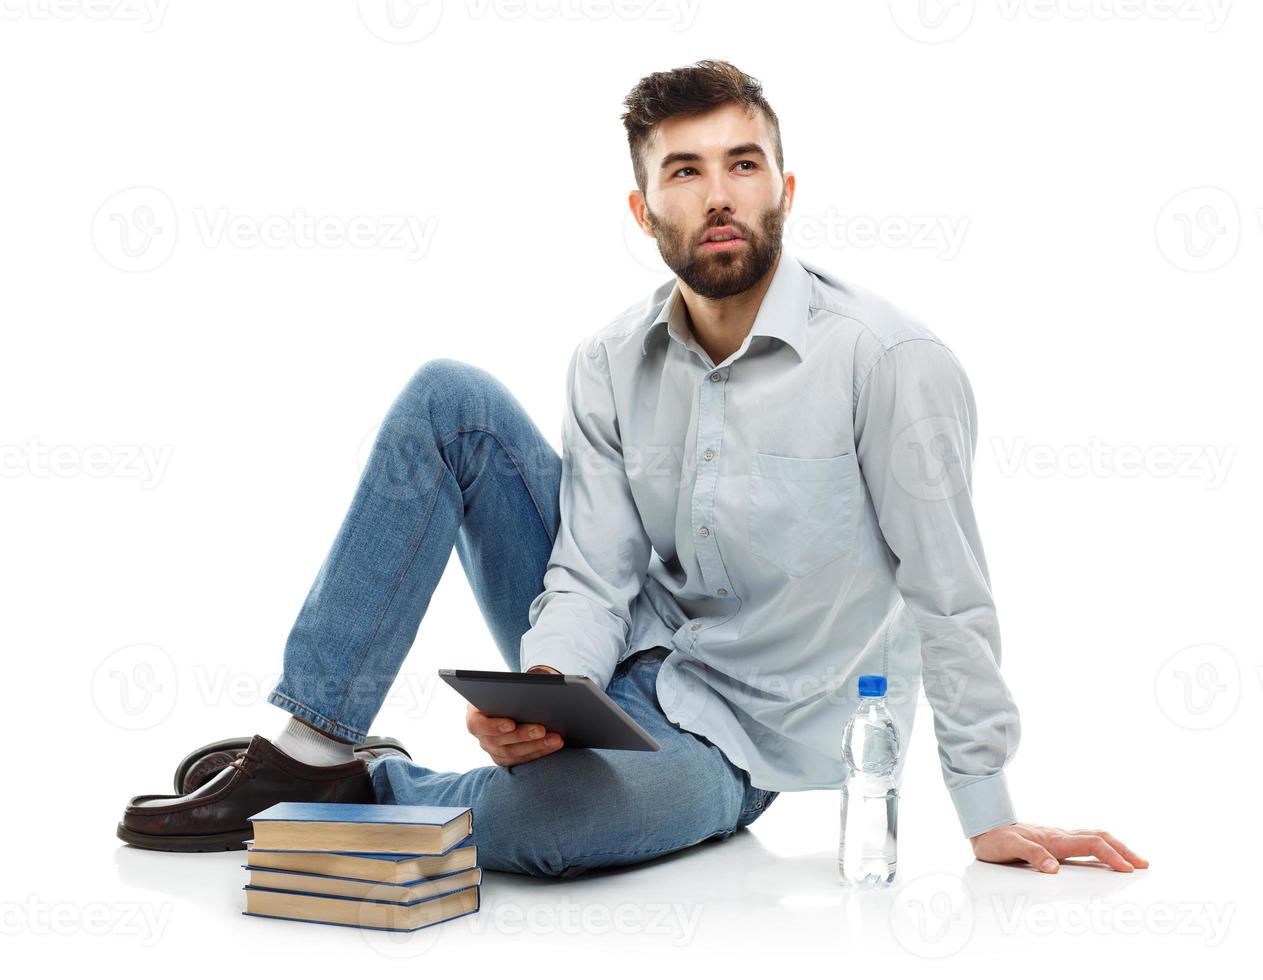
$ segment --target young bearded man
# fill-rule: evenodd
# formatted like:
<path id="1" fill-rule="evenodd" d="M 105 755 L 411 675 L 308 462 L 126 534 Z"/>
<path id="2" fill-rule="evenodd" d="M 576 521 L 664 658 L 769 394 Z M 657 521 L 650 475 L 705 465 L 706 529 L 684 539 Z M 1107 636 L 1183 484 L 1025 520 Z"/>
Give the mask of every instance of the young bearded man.
<path id="1" fill-rule="evenodd" d="M 972 389 L 957 358 L 927 327 L 881 299 L 785 253 L 781 233 L 794 197 L 795 177 L 784 172 L 779 124 L 757 81 L 724 61 L 707 61 L 643 78 L 628 96 L 624 116 L 636 181 L 629 208 L 676 276 L 581 342 L 570 356 L 560 459 L 504 385 L 480 368 L 443 358 L 422 365 L 390 407 L 348 513 L 287 640 L 281 677 L 268 700 L 292 715 L 276 739 L 229 740 L 195 751 L 179 768 L 177 794 L 132 798 L 117 833 L 136 846 L 170 851 L 238 848 L 251 836 L 248 816 L 281 799 L 471 806 L 480 863 L 484 868 L 554 877 L 645 860 L 747 827 L 784 791 L 840 788 L 844 775 L 840 744 L 858 674 L 887 674 L 896 724 L 906 747 L 922 679 L 930 703 L 945 783 L 978 859 L 1057 871 L 1059 859 L 1086 854 L 1124 873 L 1148 863 L 1104 830 L 1067 831 L 1017 821 L 1003 769 L 1019 745 L 1019 715 L 1001 675 L 998 622 L 970 492 L 977 423 Z M 415 763 L 394 740 L 368 739 L 368 731 L 409 649 L 454 546 L 508 669 L 587 675 L 662 744 L 658 753 L 567 748 L 555 734 L 469 710 L 466 724 L 495 764 L 460 773 L 436 771 Z"/>

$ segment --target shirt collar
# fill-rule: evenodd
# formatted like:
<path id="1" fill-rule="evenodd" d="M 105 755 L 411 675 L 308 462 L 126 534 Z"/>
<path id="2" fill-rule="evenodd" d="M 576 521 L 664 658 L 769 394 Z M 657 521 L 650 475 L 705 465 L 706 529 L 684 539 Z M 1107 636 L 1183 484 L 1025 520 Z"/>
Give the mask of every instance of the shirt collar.
<path id="1" fill-rule="evenodd" d="M 790 346 L 802 360 L 806 355 L 806 338 L 812 282 L 811 275 L 796 258 L 782 247 L 781 256 L 750 331 L 750 335 L 775 337 Z M 645 331 L 642 340 L 642 354 L 647 354 L 650 343 L 665 329 L 681 343 L 690 335 L 684 302 L 677 279 L 651 325 Z"/>

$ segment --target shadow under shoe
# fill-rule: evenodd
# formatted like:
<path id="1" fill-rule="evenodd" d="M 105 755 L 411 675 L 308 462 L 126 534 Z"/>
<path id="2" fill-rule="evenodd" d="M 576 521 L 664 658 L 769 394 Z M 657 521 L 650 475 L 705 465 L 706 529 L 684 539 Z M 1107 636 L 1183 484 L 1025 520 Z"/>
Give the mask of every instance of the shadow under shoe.
<path id="1" fill-rule="evenodd" d="M 247 749 L 237 753 L 227 767 L 194 791 L 180 796 L 156 794 L 131 797 L 116 831 L 118 837 L 129 844 L 148 849 L 176 852 L 197 852 L 245 849 L 245 842 L 253 837 L 250 817 L 279 802 L 371 803 L 376 801 L 366 761 L 361 758 L 335 766 L 311 766 L 289 757 L 261 735 L 255 735 Z M 150 806 L 138 805 L 152 800 L 168 800 L 165 804 Z"/>

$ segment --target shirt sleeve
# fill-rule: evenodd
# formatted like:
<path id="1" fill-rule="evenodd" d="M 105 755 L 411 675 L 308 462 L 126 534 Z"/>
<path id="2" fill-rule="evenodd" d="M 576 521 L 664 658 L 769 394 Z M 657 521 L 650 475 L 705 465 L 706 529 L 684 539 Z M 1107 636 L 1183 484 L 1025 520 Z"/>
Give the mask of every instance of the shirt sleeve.
<path id="1" fill-rule="evenodd" d="M 972 388 L 958 359 L 938 339 L 916 338 L 898 343 L 883 352 L 863 380 L 855 404 L 857 456 L 885 540 L 896 561 L 896 585 L 915 619 L 920 634 L 923 684 L 931 706 L 943 778 L 967 838 L 1016 821 L 1003 768 L 1016 752 L 1020 737 L 1019 713 L 1000 672 L 1001 648 L 997 614 L 972 501 L 972 468 L 977 439 L 976 411 Z"/>
<path id="2" fill-rule="evenodd" d="M 520 670 L 546 664 L 566 674 L 584 674 L 604 690 L 625 650 L 632 623 L 631 608 L 647 574 L 651 545 L 633 498 L 624 463 L 610 375 L 603 345 L 584 342 L 572 354 L 567 373 L 567 402 L 563 417 L 558 531 L 543 580 L 544 590 L 533 600 L 528 612 L 529 627 L 520 642 Z"/>

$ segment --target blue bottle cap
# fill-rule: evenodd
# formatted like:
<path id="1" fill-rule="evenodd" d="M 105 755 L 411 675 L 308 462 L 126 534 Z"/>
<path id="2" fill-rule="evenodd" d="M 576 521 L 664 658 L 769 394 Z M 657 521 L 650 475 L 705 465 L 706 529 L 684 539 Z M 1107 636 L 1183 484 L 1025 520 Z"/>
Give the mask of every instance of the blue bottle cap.
<path id="1" fill-rule="evenodd" d="M 887 678 L 883 675 L 861 675 L 858 680 L 858 692 L 860 697 L 880 697 L 885 695 L 887 691 Z"/>

